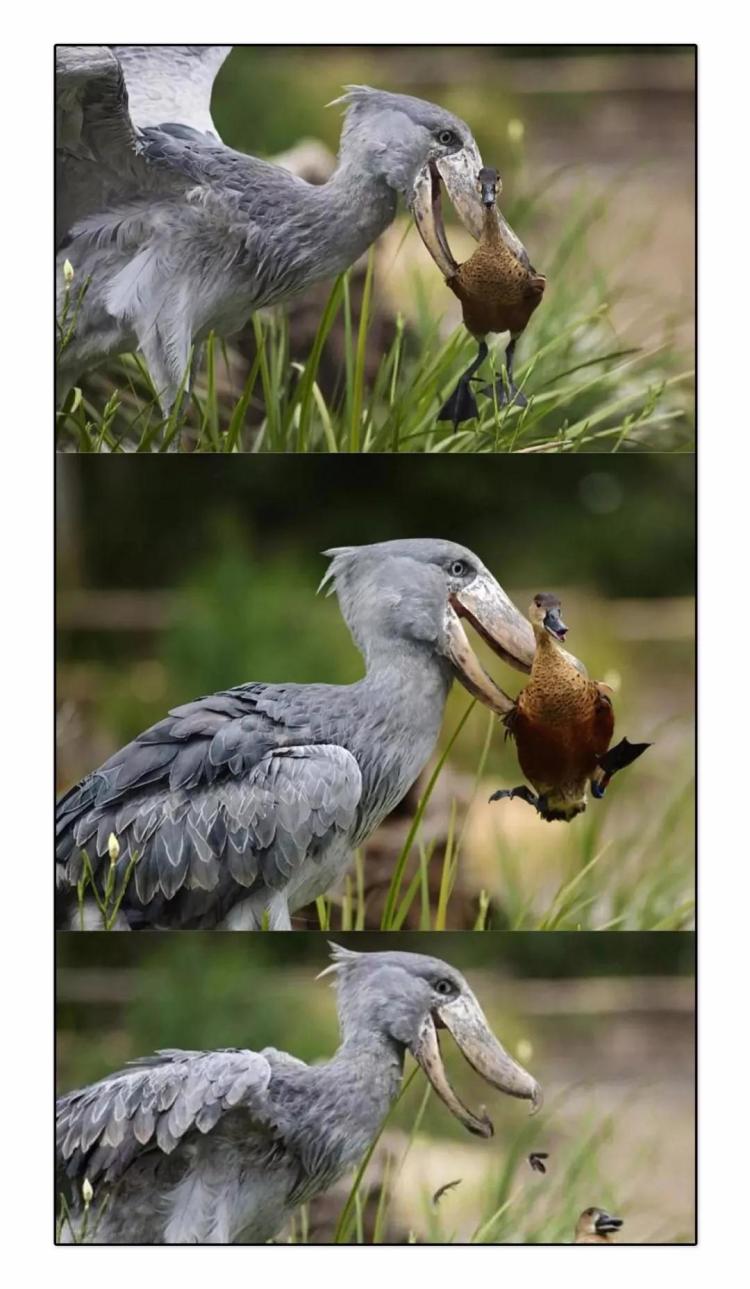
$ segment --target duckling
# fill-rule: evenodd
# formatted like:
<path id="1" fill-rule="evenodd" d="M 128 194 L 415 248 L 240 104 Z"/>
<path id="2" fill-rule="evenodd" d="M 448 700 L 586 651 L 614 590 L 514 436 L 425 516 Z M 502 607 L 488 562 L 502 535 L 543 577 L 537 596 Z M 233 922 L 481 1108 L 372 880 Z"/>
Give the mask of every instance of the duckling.
<path id="1" fill-rule="evenodd" d="M 615 1242 L 612 1237 L 623 1225 L 623 1219 L 616 1217 L 597 1207 L 590 1207 L 583 1211 L 576 1224 L 574 1240 L 574 1244 L 611 1244 Z"/>
<path id="2" fill-rule="evenodd" d="M 609 687 L 584 676 L 561 647 L 568 630 L 562 620 L 560 600 L 552 594 L 540 593 L 535 596 L 528 613 L 537 643 L 529 682 L 504 720 L 508 732 L 515 739 L 521 770 L 537 791 L 536 795 L 526 785 L 494 793 L 490 800 L 518 797 L 533 805 L 543 819 L 570 821 L 586 809 L 588 783 L 594 796 L 601 799 L 613 774 L 639 757 L 650 744 L 631 744 L 625 739 L 610 750 L 615 721 Z"/>
<path id="3" fill-rule="evenodd" d="M 487 334 L 509 331 L 511 338 L 505 356 L 507 388 L 501 376 L 496 382 L 498 404 L 514 403 L 522 408 L 528 401 L 513 383 L 512 369 L 516 342 L 542 298 L 547 280 L 534 269 L 523 246 L 514 235 L 496 208 L 497 195 L 502 186 L 496 169 L 486 167 L 479 171 L 478 181 L 484 212 L 484 224 L 480 242 L 470 259 L 459 266 L 453 262 L 453 273 L 445 280 L 462 304 L 464 326 L 479 342 L 478 356 L 463 374 L 455 389 L 438 414 L 438 421 L 451 421 L 455 430 L 461 422 L 477 416 L 478 410 L 469 382 L 488 354 Z M 492 386 L 487 386 L 483 392 L 492 394 Z"/>

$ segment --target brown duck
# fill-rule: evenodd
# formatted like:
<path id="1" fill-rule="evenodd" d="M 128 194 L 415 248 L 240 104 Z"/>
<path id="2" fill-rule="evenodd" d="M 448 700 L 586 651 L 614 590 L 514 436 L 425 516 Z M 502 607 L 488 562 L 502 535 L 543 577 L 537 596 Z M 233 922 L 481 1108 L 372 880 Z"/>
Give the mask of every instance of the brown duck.
<path id="1" fill-rule="evenodd" d="M 623 1220 L 610 1214 L 598 1207 L 590 1207 L 583 1211 L 576 1224 L 574 1240 L 574 1244 L 610 1244 L 614 1243 L 613 1235 L 623 1226 Z"/>
<path id="2" fill-rule="evenodd" d="M 497 170 L 485 167 L 479 171 L 478 182 L 484 211 L 481 235 L 478 246 L 470 259 L 458 266 L 450 251 L 442 225 L 437 219 L 425 226 L 418 225 L 426 244 L 445 276 L 447 284 L 461 302 L 465 327 L 480 342 L 477 358 L 463 374 L 455 389 L 438 414 L 438 420 L 450 420 L 455 426 L 479 414 L 470 385 L 471 379 L 488 354 L 486 335 L 510 331 L 511 339 L 505 354 L 507 385 L 500 377 L 496 383 L 498 403 L 525 406 L 528 401 L 513 383 L 512 368 L 516 342 L 542 298 L 547 280 L 531 266 L 526 250 L 496 208 L 496 200 L 501 185 Z M 491 385 L 483 391 L 492 394 Z"/>
<path id="3" fill-rule="evenodd" d="M 585 677 L 561 646 L 568 631 L 560 616 L 560 600 L 554 595 L 542 593 L 535 596 L 528 613 L 537 640 L 530 680 L 503 721 L 515 741 L 521 770 L 536 790 L 535 794 L 526 785 L 496 792 L 489 800 L 518 797 L 530 803 L 546 821 L 569 821 L 586 809 L 588 784 L 596 798 L 602 797 L 613 774 L 639 757 L 650 744 L 631 744 L 625 739 L 610 750 L 615 720 L 609 687 Z"/>

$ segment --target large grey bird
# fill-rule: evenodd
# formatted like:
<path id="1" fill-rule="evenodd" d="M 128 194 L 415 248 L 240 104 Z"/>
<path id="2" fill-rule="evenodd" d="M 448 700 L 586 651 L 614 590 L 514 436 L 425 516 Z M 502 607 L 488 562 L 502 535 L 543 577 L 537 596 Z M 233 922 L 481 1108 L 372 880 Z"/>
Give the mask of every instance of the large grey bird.
<path id="1" fill-rule="evenodd" d="M 254 309 L 277 303 L 349 267 L 393 220 L 400 196 L 406 201 L 432 254 L 445 243 L 439 202 L 441 179 L 462 221 L 478 239 L 484 215 L 475 180 L 482 161 L 468 126 L 448 111 L 418 98 L 350 85 L 340 102 L 347 108 L 337 168 L 327 184 L 311 185 L 277 165 L 232 150 L 219 139 L 210 114 L 211 86 L 231 46 L 62 46 L 57 50 L 59 317 L 66 288 L 65 260 L 74 268 L 72 299 L 87 282 L 72 338 L 61 353 L 59 391 L 62 396 L 79 374 L 110 355 L 141 350 L 166 411 L 173 405 L 186 378 L 191 352 L 212 330 L 223 336 L 239 330 Z"/>
<path id="2" fill-rule="evenodd" d="M 131 854 L 140 856 L 120 911 L 130 927 L 288 929 L 292 912 L 330 889 L 349 864 L 351 855 L 404 796 L 431 757 L 440 730 L 447 697 L 454 677 L 501 716 L 509 712 L 513 703 L 483 671 L 462 625 L 468 621 L 499 655 L 519 670 L 529 671 L 534 653 L 533 630 L 474 552 L 454 543 L 435 539 L 406 539 L 327 551 L 332 560 L 323 583 L 336 592 L 343 615 L 366 664 L 366 676 L 352 685 L 247 683 L 177 707 L 61 797 L 57 814 L 58 880 L 70 917 L 82 871 L 81 848 L 86 848 L 101 888 L 109 871 L 108 840 L 113 832 L 120 842 L 116 882 L 122 883 Z"/>
<path id="3" fill-rule="evenodd" d="M 459 971 L 436 958 L 405 952 L 356 953 L 333 946 L 333 964 L 321 974 L 336 974 L 341 1041 L 333 1058 L 313 1067 L 279 1050 L 162 1051 L 94 1084 L 63 1096 L 58 1103 L 58 1153 L 73 1204 L 72 1227 L 77 1237 L 84 1233 L 81 1192 L 85 1179 L 94 1192 L 85 1224 L 90 1239 L 102 1243 L 196 1243 L 263 1242 L 275 1236 L 299 1205 L 324 1189 L 361 1160 L 399 1092 L 407 1050 L 421 1066 L 439 1097 L 469 1131 L 487 1139 L 494 1129 L 484 1109 L 477 1116 L 461 1103 L 448 1081 L 441 1058 L 436 1028 L 447 1028 L 468 1062 L 486 1081 L 506 1094 L 541 1105 L 541 1090 L 536 1080 L 511 1058 L 491 1032 L 476 997 Z M 62 1239 L 74 1238 L 66 1224 Z"/>

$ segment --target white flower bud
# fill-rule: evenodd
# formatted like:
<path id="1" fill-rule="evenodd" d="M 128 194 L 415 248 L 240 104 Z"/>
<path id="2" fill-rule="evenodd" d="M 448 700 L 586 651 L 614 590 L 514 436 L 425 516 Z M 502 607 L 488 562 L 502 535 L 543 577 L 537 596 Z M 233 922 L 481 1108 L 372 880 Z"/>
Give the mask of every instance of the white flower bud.
<path id="1" fill-rule="evenodd" d="M 120 845 L 115 833 L 110 833 L 108 840 L 108 852 L 111 864 L 115 864 L 120 854 Z"/>
<path id="2" fill-rule="evenodd" d="M 82 1197 L 85 1208 L 89 1207 L 93 1198 L 94 1194 L 93 1188 L 88 1178 L 89 1177 L 84 1177 L 81 1190 Z"/>
<path id="3" fill-rule="evenodd" d="M 72 264 L 69 259 L 66 258 L 63 264 L 63 277 L 66 284 L 71 284 L 75 276 L 75 272 Z"/>

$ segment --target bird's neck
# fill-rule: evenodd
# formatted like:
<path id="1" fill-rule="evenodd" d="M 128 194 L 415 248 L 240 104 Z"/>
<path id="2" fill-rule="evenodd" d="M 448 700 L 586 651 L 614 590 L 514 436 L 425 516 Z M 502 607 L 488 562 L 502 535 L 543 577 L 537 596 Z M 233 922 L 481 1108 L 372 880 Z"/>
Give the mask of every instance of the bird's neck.
<path id="1" fill-rule="evenodd" d="M 343 1030 L 341 1043 L 331 1062 L 341 1086 L 352 1088 L 366 1086 L 371 1092 L 371 1105 L 367 1113 L 368 1126 L 379 1125 L 400 1090 L 403 1074 L 405 1053 L 403 1046 L 380 1030 L 367 1027 L 360 1019 Z"/>
<path id="2" fill-rule="evenodd" d="M 532 675 L 534 669 L 546 668 L 562 661 L 564 657 L 559 647 L 544 628 L 534 630 L 536 646 L 532 667 Z"/>
<path id="3" fill-rule="evenodd" d="M 430 740 L 430 751 L 442 724 L 445 705 L 454 676 L 448 661 L 426 646 L 403 644 L 396 651 L 390 642 L 387 648 L 368 650 L 366 676 L 360 683 L 364 691 L 378 699 L 377 707 L 381 714 L 385 732 L 408 731 L 410 738 Z"/>
<path id="4" fill-rule="evenodd" d="M 358 259 L 394 219 L 397 203 L 397 195 L 385 182 L 366 170 L 355 160 L 344 155 L 340 159 L 335 172 L 326 183 L 310 190 L 307 199 L 316 234 L 309 239 L 315 263 L 326 265 L 326 276 L 343 271 Z"/>
<path id="5" fill-rule="evenodd" d="M 403 1049 L 384 1036 L 359 1025 L 348 1031 L 334 1056 L 327 1062 L 290 1071 L 285 1078 L 278 1110 L 287 1143 L 309 1176 L 323 1174 L 330 1180 L 358 1163 L 372 1142 L 400 1089 L 403 1071 Z"/>

